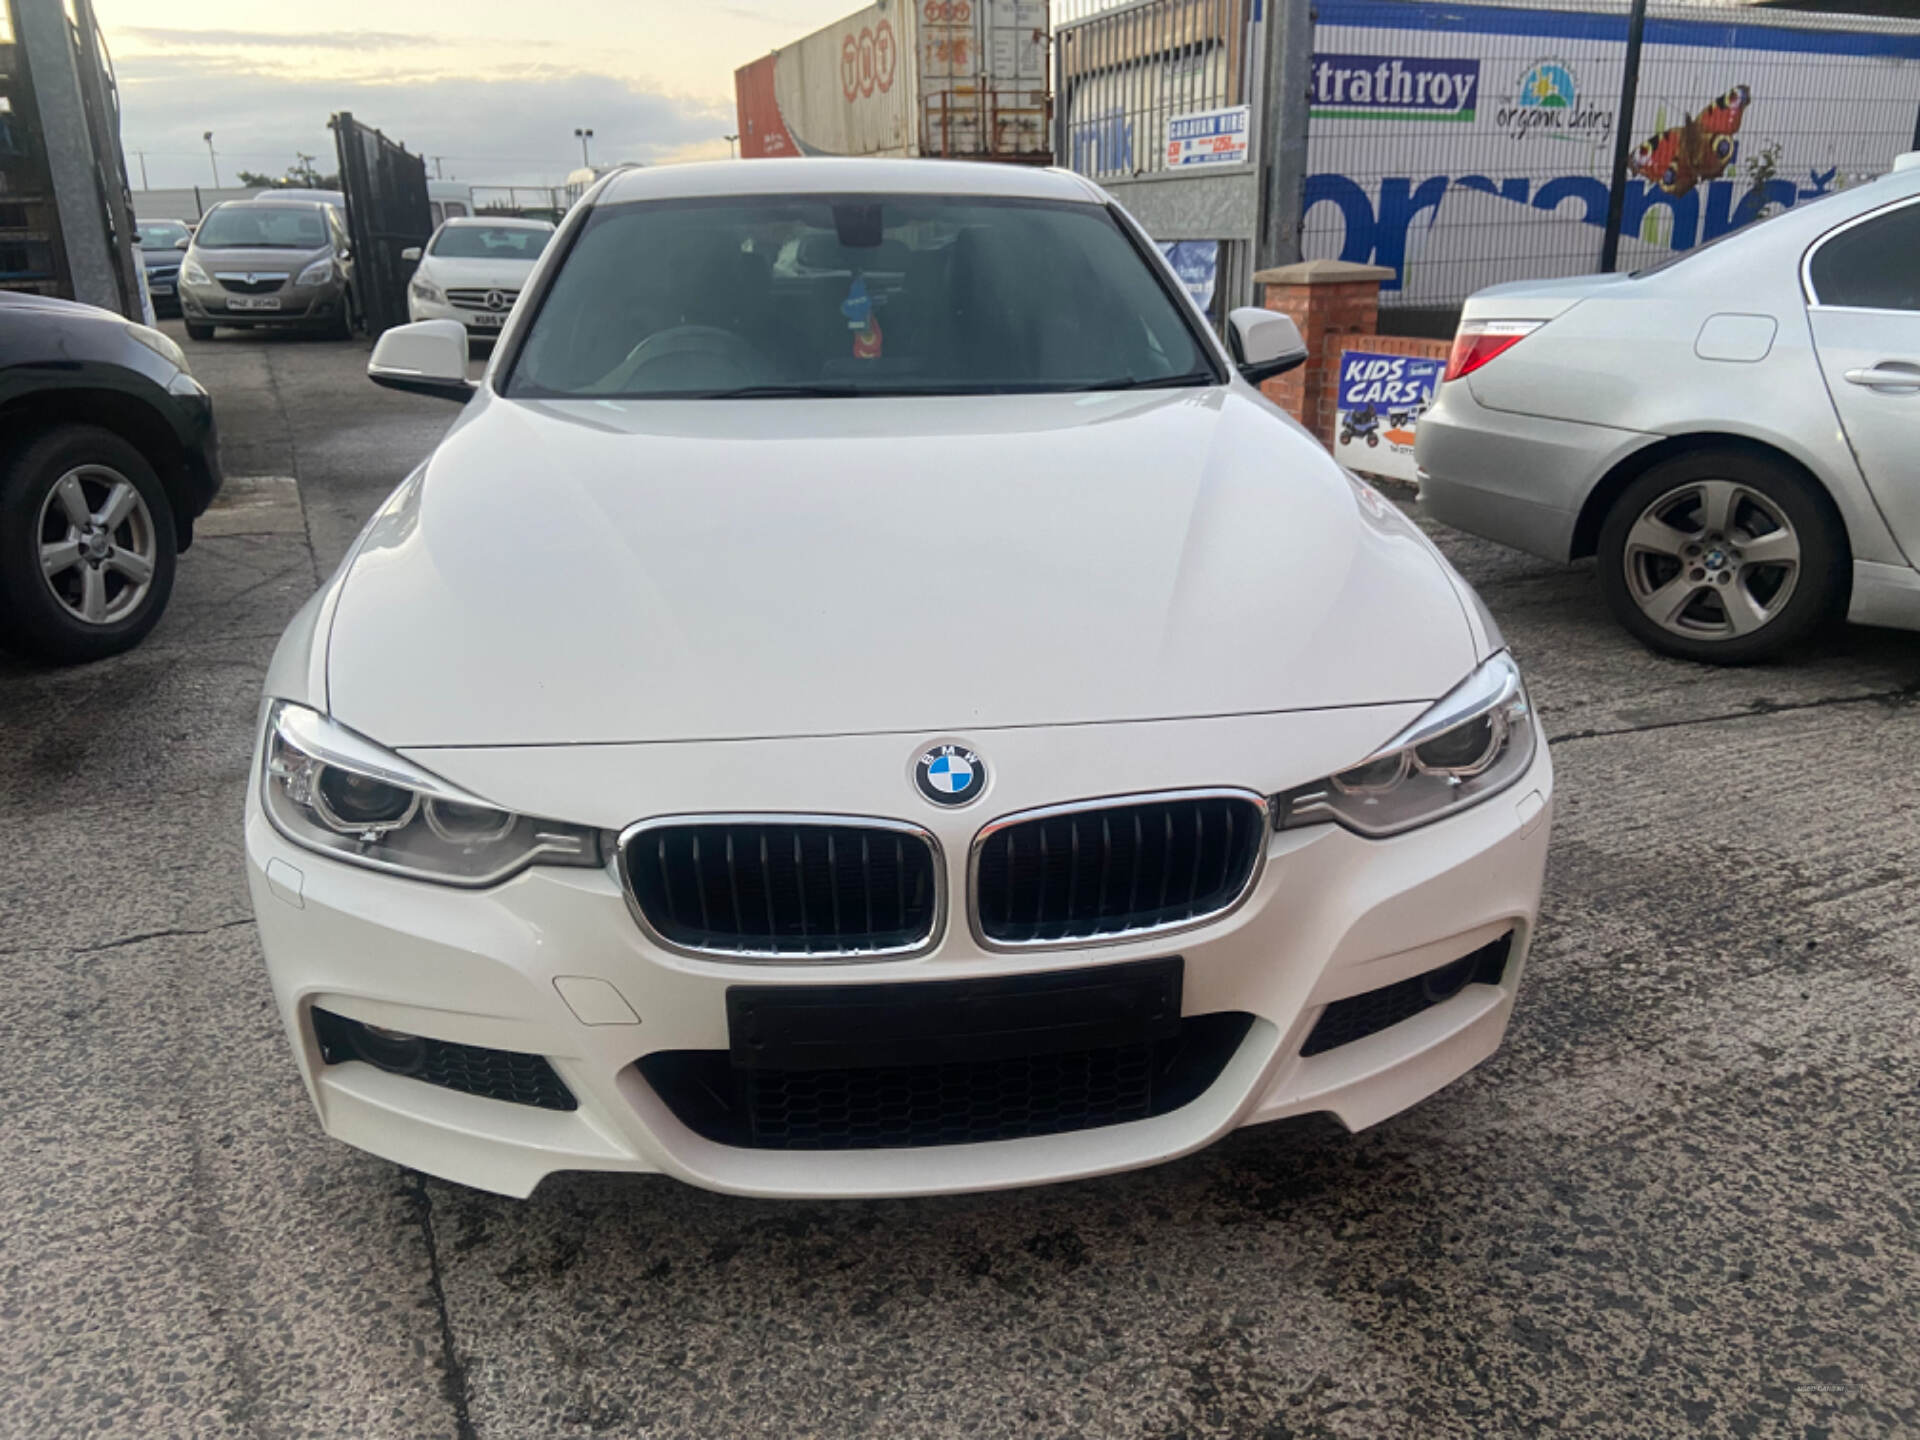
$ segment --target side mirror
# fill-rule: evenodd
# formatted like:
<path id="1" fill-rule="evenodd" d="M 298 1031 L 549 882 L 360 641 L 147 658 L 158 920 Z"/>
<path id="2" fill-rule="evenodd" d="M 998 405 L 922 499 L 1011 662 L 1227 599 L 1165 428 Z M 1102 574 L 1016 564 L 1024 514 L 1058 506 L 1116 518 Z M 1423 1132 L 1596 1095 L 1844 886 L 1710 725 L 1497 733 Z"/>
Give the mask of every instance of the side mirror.
<path id="1" fill-rule="evenodd" d="M 389 329 L 378 339 L 369 362 L 367 375 L 376 385 L 465 403 L 477 388 L 467 377 L 468 337 L 464 324 L 453 320 L 426 320 Z"/>
<path id="2" fill-rule="evenodd" d="M 180 238 L 175 242 L 174 247 L 177 250 L 184 251 L 190 248 L 191 242 L 191 235 Z"/>
<path id="3" fill-rule="evenodd" d="M 403 261 L 418 262 L 422 256 L 422 248 L 416 245 L 404 248 L 400 253 L 400 257 Z"/>
<path id="4" fill-rule="evenodd" d="M 1248 382 L 1256 385 L 1300 366 L 1309 359 L 1306 345 L 1295 323 L 1290 317 L 1257 307 L 1239 307 L 1228 315 L 1229 340 L 1239 371 Z"/>

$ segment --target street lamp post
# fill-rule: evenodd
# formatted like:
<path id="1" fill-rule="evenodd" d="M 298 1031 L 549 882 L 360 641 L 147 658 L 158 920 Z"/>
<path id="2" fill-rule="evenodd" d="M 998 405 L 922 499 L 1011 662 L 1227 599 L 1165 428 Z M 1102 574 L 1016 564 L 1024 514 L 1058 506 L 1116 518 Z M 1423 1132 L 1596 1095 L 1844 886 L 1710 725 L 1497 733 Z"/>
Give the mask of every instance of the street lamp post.
<path id="1" fill-rule="evenodd" d="M 217 158 L 213 144 L 213 131 L 204 131 L 203 138 L 209 151 L 210 163 L 212 167 L 215 190 L 221 188 L 217 165 Z"/>
<path id="2" fill-rule="evenodd" d="M 736 143 L 740 137 L 736 133 L 726 135 L 722 137 L 729 143 L 730 151 L 730 159 L 737 158 L 737 148 Z"/>
<path id="3" fill-rule="evenodd" d="M 583 168 L 591 168 L 589 153 L 589 143 L 594 134 L 593 128 L 575 128 L 573 133 L 580 141 L 582 149 L 582 160 Z"/>

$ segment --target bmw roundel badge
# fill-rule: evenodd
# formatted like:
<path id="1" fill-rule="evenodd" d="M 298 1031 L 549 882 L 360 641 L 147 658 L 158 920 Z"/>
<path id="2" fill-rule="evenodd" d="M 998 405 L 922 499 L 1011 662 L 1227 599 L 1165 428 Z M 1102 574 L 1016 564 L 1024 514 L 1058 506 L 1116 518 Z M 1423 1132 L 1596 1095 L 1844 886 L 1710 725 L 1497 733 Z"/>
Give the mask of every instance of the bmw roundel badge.
<path id="1" fill-rule="evenodd" d="M 930 801 L 945 808 L 963 806 L 978 798 L 985 788 L 987 779 L 986 765 L 975 752 L 955 743 L 940 743 L 919 754 L 915 766 L 915 780 L 920 791 Z"/>

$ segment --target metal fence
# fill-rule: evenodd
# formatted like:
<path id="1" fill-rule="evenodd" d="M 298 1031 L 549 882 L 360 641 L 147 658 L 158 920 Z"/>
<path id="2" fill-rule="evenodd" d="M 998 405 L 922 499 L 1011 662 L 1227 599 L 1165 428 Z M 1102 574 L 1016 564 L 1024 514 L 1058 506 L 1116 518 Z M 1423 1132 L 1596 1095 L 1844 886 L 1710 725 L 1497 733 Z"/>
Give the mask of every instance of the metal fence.
<path id="1" fill-rule="evenodd" d="M 1412 0 L 1319 0 L 1310 117 L 1305 253 L 1376 263 L 1396 272 L 1383 288 L 1382 306 L 1450 316 L 1468 293 L 1499 281 L 1584 273 L 1602 268 L 1610 197 L 1620 188 L 1619 267 L 1636 268 L 1685 251 L 1756 219 L 1886 171 L 1897 153 L 1914 145 L 1920 110 L 1920 27 L 1906 21 L 1684 5 L 1652 6 L 1646 24 L 1623 173 L 1614 175 L 1615 140 L 1627 79 L 1629 5 L 1604 1 L 1519 8 Z"/>
<path id="2" fill-rule="evenodd" d="M 1658 4 L 1648 10 L 1622 167 L 1614 172 L 1628 66 L 1628 0 L 1556 0 L 1529 6 L 1459 0 L 1315 0 L 1303 252 L 1379 265 L 1394 272 L 1381 291 L 1387 328 L 1445 333 L 1465 296 L 1490 283 L 1597 271 L 1607 248 L 1610 201 L 1621 207 L 1617 265 L 1634 269 L 1686 251 L 1751 221 L 1885 172 L 1899 151 L 1920 147 L 1920 23 L 1726 5 Z M 1292 0 L 1055 0 L 1056 145 L 1065 164 L 1114 188 L 1137 214 L 1162 192 L 1133 182 L 1165 175 L 1168 120 L 1200 110 L 1260 101 L 1260 13 Z M 1257 204 L 1257 166 L 1238 181 Z M 1191 226 L 1167 235 L 1148 223 L 1156 238 L 1199 239 Z"/>
<path id="3" fill-rule="evenodd" d="M 1168 122 L 1172 117 L 1247 103 L 1254 83 L 1248 35 L 1253 0 L 1055 0 L 1054 64 L 1057 152 L 1060 162 L 1094 178 L 1135 177 L 1165 171 Z"/>
<path id="4" fill-rule="evenodd" d="M 340 112 L 327 122 L 334 131 L 353 253 L 359 304 L 370 336 L 409 320 L 406 289 L 414 264 L 401 256 L 405 248 L 425 245 L 433 232 L 423 157 L 413 155 L 376 129 L 358 123 L 349 112 Z"/>

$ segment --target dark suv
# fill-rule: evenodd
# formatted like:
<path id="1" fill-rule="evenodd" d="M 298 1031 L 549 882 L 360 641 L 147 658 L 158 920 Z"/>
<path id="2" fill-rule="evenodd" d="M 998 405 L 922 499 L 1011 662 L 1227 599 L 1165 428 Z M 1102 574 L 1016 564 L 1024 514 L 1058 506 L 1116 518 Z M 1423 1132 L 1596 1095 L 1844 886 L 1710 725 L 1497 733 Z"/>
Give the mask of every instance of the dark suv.
<path id="1" fill-rule="evenodd" d="M 167 336 L 102 309 L 50 298 L 0 292 L 0 644 L 44 660 L 67 663 L 103 658 L 135 646 L 157 622 L 171 593 L 177 552 L 185 549 L 221 481 L 212 405 L 206 391 L 188 372 L 183 352 Z"/>

